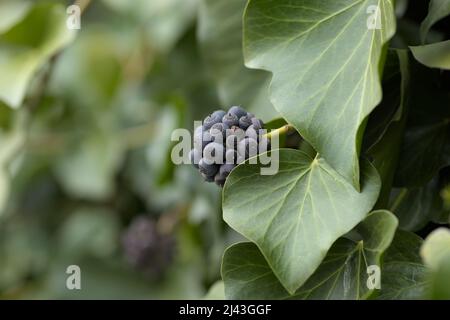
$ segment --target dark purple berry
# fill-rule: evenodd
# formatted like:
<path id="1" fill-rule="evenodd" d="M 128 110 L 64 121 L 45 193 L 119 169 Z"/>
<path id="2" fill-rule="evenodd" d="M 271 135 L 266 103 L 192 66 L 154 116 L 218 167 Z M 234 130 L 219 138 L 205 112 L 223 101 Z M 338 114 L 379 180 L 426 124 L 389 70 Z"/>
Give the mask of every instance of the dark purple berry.
<path id="1" fill-rule="evenodd" d="M 238 119 L 242 117 L 247 115 L 247 112 L 245 110 L 238 106 L 233 106 L 229 109 L 228 113 L 231 114 L 229 113 L 236 115 Z"/>
<path id="2" fill-rule="evenodd" d="M 236 115 L 231 113 L 228 113 L 222 118 L 222 122 L 229 127 L 238 126 L 239 124 L 239 119 Z"/>
<path id="3" fill-rule="evenodd" d="M 248 127 L 245 133 L 245 135 L 246 137 L 251 138 L 257 141 L 259 140 L 259 134 L 258 130 L 255 129 L 253 125 L 252 125 Z"/>
<path id="4" fill-rule="evenodd" d="M 247 159 L 247 158 L 255 156 L 258 154 L 258 142 L 254 139 L 246 137 L 246 138 L 239 142 L 238 147 L 238 152 L 239 154 Z"/>
<path id="5" fill-rule="evenodd" d="M 225 139 L 226 135 L 226 132 L 229 127 L 226 125 L 222 123 L 217 123 L 213 125 L 210 130 L 210 134 L 212 138 L 215 142 L 223 143 Z"/>
<path id="6" fill-rule="evenodd" d="M 214 111 L 211 115 L 213 117 L 217 119 L 218 119 L 222 120 L 223 116 L 227 113 L 223 110 L 216 110 L 218 111 Z"/>
<path id="7" fill-rule="evenodd" d="M 214 124 L 219 123 L 221 122 L 223 117 L 226 113 L 222 110 L 220 110 L 213 112 L 213 113 L 204 119 L 203 126 L 205 130 L 207 130 L 211 128 Z"/>
<path id="8" fill-rule="evenodd" d="M 254 117 L 252 119 L 251 117 L 252 124 L 255 130 L 259 130 L 263 128 L 264 125 L 262 121 Z"/>
<path id="9" fill-rule="evenodd" d="M 203 157 L 199 162 L 198 164 L 200 172 L 209 177 L 213 176 L 217 173 L 219 166 L 216 164 L 209 164 Z"/>
<path id="10" fill-rule="evenodd" d="M 242 117 L 239 120 L 239 127 L 244 130 L 246 130 L 251 124 L 252 126 L 252 118 L 251 118 L 247 115 Z"/>
<path id="11" fill-rule="evenodd" d="M 223 176 L 219 173 L 217 173 L 214 178 L 214 182 L 219 186 L 223 187 L 224 183 L 225 185 L 226 176 Z"/>
<path id="12" fill-rule="evenodd" d="M 230 164 L 236 164 L 237 159 L 238 155 L 236 151 L 237 150 L 231 149 L 227 149 L 225 159 L 225 163 Z M 237 149 L 237 146 L 236 147 Z"/>
<path id="13" fill-rule="evenodd" d="M 208 164 L 222 164 L 225 156 L 225 149 L 222 143 L 212 142 L 205 147 L 203 151 L 203 160 Z"/>
<path id="14" fill-rule="evenodd" d="M 156 280 L 161 277 L 164 272 L 173 259 L 175 246 L 175 240 L 170 234 L 163 234 L 157 229 L 156 221 L 145 215 L 142 215 L 135 218 L 123 234 L 122 239 L 122 246 L 125 257 L 130 265 L 141 271 L 146 275 Z"/>
<path id="15" fill-rule="evenodd" d="M 216 175 L 209 176 L 205 175 L 207 174 L 201 173 L 201 175 L 207 183 L 208 182 L 214 182 L 215 176 Z"/>
<path id="16" fill-rule="evenodd" d="M 231 164 L 224 164 L 220 166 L 219 173 L 222 177 L 223 176 L 227 177 L 230 173 L 236 166 L 237 165 Z"/>

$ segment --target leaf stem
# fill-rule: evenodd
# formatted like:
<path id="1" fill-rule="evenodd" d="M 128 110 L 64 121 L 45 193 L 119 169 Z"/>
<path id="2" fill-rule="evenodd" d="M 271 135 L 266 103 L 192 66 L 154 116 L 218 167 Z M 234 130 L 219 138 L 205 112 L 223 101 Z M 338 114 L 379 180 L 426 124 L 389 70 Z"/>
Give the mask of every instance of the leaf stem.
<path id="1" fill-rule="evenodd" d="M 294 126 L 288 124 L 273 130 L 263 135 L 264 138 L 268 138 L 269 139 L 275 136 L 279 136 L 285 134 L 294 130 Z"/>

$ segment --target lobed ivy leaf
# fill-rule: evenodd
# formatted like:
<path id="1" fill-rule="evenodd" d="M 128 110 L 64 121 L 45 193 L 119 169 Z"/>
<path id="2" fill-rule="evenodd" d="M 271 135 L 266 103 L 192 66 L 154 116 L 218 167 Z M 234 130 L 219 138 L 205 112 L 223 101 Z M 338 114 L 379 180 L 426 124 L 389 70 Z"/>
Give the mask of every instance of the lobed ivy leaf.
<path id="1" fill-rule="evenodd" d="M 275 118 L 277 114 L 273 106 L 269 100 L 268 91 L 270 76 L 267 72 L 260 70 L 250 70 L 245 67 L 242 52 L 242 17 L 247 0 L 201 0 L 200 5 L 199 16 L 198 39 L 207 62 L 217 85 L 219 98 L 224 105 L 243 105 L 248 111 L 256 114 L 265 121 Z"/>
<path id="2" fill-rule="evenodd" d="M 0 73 L 2 76 L 0 79 L 0 99 L 13 108 L 18 108 L 21 104 L 30 81 L 38 69 L 52 56 L 73 40 L 75 35 L 74 30 L 69 30 L 66 26 L 66 16 L 65 7 L 61 4 L 53 2 L 40 2 L 32 7 L 22 19 L 4 33 L 0 35 Z"/>
<path id="3" fill-rule="evenodd" d="M 364 121 L 381 99 L 380 75 L 379 70 L 385 45 L 395 32 L 395 18 L 392 0 L 348 0 L 328 1 L 304 0 L 293 2 L 289 0 L 250 0 L 244 16 L 244 57 L 248 67 L 268 70 L 273 73 L 271 88 L 271 100 L 275 107 L 288 122 L 294 125 L 301 134 L 324 158 L 335 169 L 358 189 L 360 176 L 359 163 L 359 154 L 364 127 Z M 368 20 L 376 17 L 380 18 L 380 30 L 375 23 L 371 25 Z"/>
<path id="4" fill-rule="evenodd" d="M 367 287 L 368 278 L 367 267 L 373 265 L 379 266 L 382 253 L 387 249 L 393 238 L 397 224 L 397 220 L 393 214 L 387 211 L 374 211 L 362 222 L 356 228 L 357 241 L 341 238 L 334 243 L 323 262 L 305 284 L 292 295 L 285 290 L 273 273 L 267 262 L 256 246 L 251 243 L 239 243 L 228 248 L 224 255 L 222 269 L 222 275 L 224 280 L 226 297 L 232 299 L 360 299 L 367 298 L 374 290 Z"/>
<path id="5" fill-rule="evenodd" d="M 438 68 L 443 69 L 450 70 L 450 40 L 446 40 L 448 41 L 439 42 L 431 44 L 419 46 L 411 46 L 410 48 L 414 56 L 418 61 L 427 66 L 431 68 Z"/>
<path id="6" fill-rule="evenodd" d="M 427 290 L 429 284 L 426 278 L 426 269 L 421 260 L 419 253 L 420 247 L 423 241 L 420 237 L 412 233 L 406 231 L 398 230 L 391 245 L 384 255 L 382 276 L 381 283 L 381 291 L 377 299 L 384 300 L 392 300 L 397 299 L 402 300 L 423 299 Z"/>
<path id="7" fill-rule="evenodd" d="M 431 28 L 435 23 L 444 18 L 448 15 L 450 15 L 450 0 L 430 0 L 428 14 L 424 21 L 422 22 L 420 30 L 420 35 L 422 43 L 425 43 L 428 34 Z"/>
<path id="8" fill-rule="evenodd" d="M 223 219 L 234 229 L 257 244 L 275 274 L 288 292 L 293 293 L 307 280 L 319 265 L 334 242 L 341 236 L 349 231 L 363 219 L 375 203 L 380 189 L 380 182 L 376 171 L 368 162 L 364 162 L 362 172 L 363 176 L 361 193 L 357 192 L 352 185 L 328 165 L 324 159 L 319 157 L 314 158 L 302 151 L 290 149 L 279 149 L 272 153 L 272 162 L 280 167 L 276 175 L 260 175 L 260 165 L 246 163 L 236 167 L 227 179 L 223 192 Z M 277 151 L 279 159 L 275 156 Z"/>

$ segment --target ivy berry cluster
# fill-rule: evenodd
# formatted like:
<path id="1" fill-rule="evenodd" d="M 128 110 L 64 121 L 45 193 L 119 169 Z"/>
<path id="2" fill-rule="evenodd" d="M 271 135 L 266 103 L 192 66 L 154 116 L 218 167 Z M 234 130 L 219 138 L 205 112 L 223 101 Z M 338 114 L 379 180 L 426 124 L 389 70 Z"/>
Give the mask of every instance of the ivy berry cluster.
<path id="1" fill-rule="evenodd" d="M 194 148 L 190 151 L 189 156 L 191 162 L 207 182 L 215 182 L 218 186 L 223 186 L 227 177 L 234 168 L 247 159 L 270 149 L 270 143 L 268 139 L 263 136 L 262 131 L 264 125 L 262 121 L 239 106 L 233 106 L 228 111 L 220 110 L 214 112 L 205 118 L 202 125 L 196 128 L 194 134 Z"/>

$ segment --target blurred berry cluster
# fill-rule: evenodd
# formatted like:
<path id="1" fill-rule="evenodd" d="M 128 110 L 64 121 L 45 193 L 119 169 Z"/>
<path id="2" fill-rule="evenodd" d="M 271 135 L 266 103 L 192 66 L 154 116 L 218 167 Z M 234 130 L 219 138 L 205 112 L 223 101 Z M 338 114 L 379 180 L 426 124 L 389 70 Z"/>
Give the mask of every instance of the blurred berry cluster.
<path id="1" fill-rule="evenodd" d="M 227 177 L 234 167 L 245 160 L 264 152 L 270 149 L 269 140 L 263 136 L 263 122 L 252 114 L 237 106 L 233 106 L 226 112 L 222 110 L 215 111 L 204 119 L 203 125 L 196 128 L 194 134 L 194 146 L 189 155 L 191 163 L 197 168 L 205 180 L 209 182 L 215 182 L 218 186 L 223 186 Z"/>
<path id="2" fill-rule="evenodd" d="M 164 271 L 171 263 L 174 255 L 175 243 L 174 239 L 171 235 L 161 234 L 157 227 L 156 221 L 145 215 L 141 215 L 134 219 L 123 235 L 122 242 L 124 254 L 127 260 L 131 265 L 151 278 L 157 278 L 162 275 Z"/>

